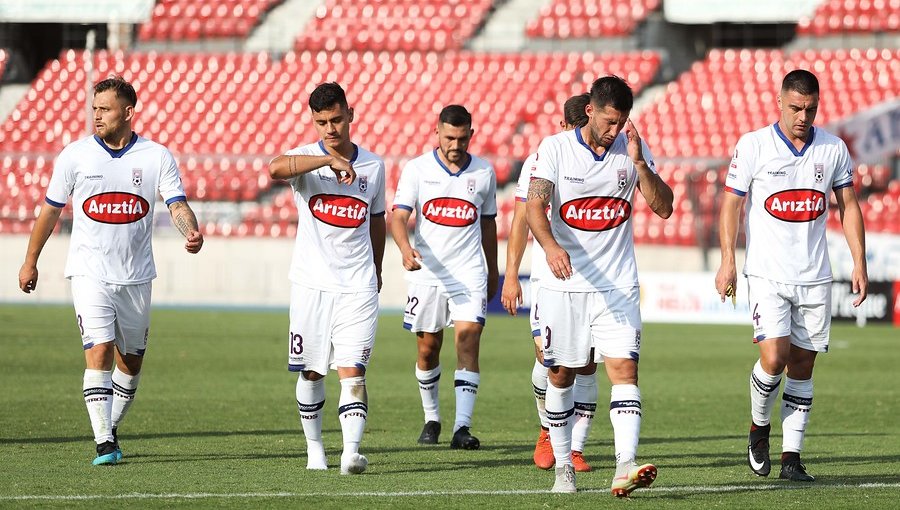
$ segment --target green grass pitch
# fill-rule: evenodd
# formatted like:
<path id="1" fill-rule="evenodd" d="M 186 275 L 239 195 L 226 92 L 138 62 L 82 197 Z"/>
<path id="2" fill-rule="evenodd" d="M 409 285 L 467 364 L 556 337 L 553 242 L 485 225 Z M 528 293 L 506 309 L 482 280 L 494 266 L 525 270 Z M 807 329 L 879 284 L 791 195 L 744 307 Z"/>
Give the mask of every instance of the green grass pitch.
<path id="1" fill-rule="evenodd" d="M 616 500 L 607 493 L 613 469 L 612 434 L 605 408 L 609 384 L 600 377 L 598 415 L 585 454 L 595 471 L 578 476 L 579 495 L 549 495 L 553 474 L 536 469 L 530 460 L 538 429 L 530 379 L 533 353 L 526 318 L 491 316 L 481 346 L 482 377 L 472 430 L 483 442 L 480 451 L 451 451 L 448 446 L 453 414 L 452 372 L 456 361 L 450 340 L 444 348 L 441 399 L 444 433 L 437 448 L 416 445 L 423 418 L 413 373 L 415 338 L 402 328 L 399 315 L 383 316 L 368 377 L 370 415 L 361 450 L 370 460 L 369 470 L 361 476 L 339 476 L 340 431 L 336 415 L 338 388 L 334 372 L 328 377 L 324 435 L 331 468 L 324 472 L 308 472 L 294 394 L 296 376 L 286 370 L 287 313 L 154 309 L 150 344 L 136 403 L 119 431 L 125 460 L 115 467 L 92 467 L 93 443 L 81 395 L 83 359 L 71 308 L 1 305 L 0 318 L 0 507 L 94 508 L 109 505 L 159 508 L 231 507 L 240 508 L 585 508 L 806 508 L 894 508 L 900 488 L 900 352 L 896 328 L 835 325 L 831 353 L 819 357 L 815 381 L 815 404 L 803 458 L 818 481 L 803 485 L 752 476 L 745 463 L 749 371 L 757 355 L 748 326 L 645 325 L 640 372 L 644 415 L 638 459 L 658 464 L 660 474 L 652 489 L 636 492 L 629 501 Z M 773 461 L 780 450 L 780 420 L 774 419 Z"/>

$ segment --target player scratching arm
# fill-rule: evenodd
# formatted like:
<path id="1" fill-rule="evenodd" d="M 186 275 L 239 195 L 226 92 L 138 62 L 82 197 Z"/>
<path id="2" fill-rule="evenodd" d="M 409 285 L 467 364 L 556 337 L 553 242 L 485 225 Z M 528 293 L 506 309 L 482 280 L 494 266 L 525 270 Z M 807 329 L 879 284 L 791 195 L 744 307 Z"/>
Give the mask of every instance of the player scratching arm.
<path id="1" fill-rule="evenodd" d="M 288 369 L 299 373 L 296 388 L 296 398 L 307 447 L 307 469 L 323 470 L 328 468 L 322 436 L 322 415 L 325 403 L 325 377 L 330 369 L 336 369 L 341 387 L 338 410 L 343 438 L 340 474 L 359 474 L 367 468 L 368 460 L 359 450 L 368 414 L 366 371 L 374 345 L 379 307 L 378 298 L 385 241 L 385 167 L 381 158 L 350 141 L 350 127 L 355 115 L 338 83 L 322 83 L 311 93 L 308 104 L 319 140 L 290 150 L 270 163 L 269 172 L 272 178 L 285 180 L 291 185 L 298 214 L 297 237 L 288 276 L 291 281 L 290 326 L 288 337 Z"/>

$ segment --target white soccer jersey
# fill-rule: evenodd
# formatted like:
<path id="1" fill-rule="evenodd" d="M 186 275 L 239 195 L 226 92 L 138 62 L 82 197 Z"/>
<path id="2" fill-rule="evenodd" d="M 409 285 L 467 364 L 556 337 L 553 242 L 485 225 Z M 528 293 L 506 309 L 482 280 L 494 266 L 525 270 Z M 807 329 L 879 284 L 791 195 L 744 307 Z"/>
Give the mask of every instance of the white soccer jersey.
<path id="1" fill-rule="evenodd" d="M 159 194 L 167 204 L 186 199 L 175 160 L 166 147 L 133 133 L 130 142 L 120 150 L 112 150 L 96 135 L 81 139 L 67 146 L 57 158 L 46 196 L 47 204 L 63 208 L 71 195 L 73 206 L 73 225 L 65 272 L 65 277 L 86 276 L 104 282 L 124 285 L 148 282 L 156 277 L 151 241 L 154 205 Z"/>
<path id="2" fill-rule="evenodd" d="M 395 196 L 394 207 L 417 212 L 414 246 L 422 256 L 422 270 L 406 272 L 406 279 L 410 282 L 444 287 L 449 290 L 464 288 L 479 288 L 486 284 L 487 270 L 483 255 L 480 218 L 496 216 L 496 178 L 492 164 L 471 154 L 469 163 L 455 175 L 440 161 L 436 149 L 408 162 L 403 168 Z"/>
<path id="3" fill-rule="evenodd" d="M 531 242 L 531 271 L 530 280 L 533 282 L 538 282 L 545 278 L 553 278 L 546 261 L 546 256 L 539 242 Z M 515 192 L 515 198 L 517 202 L 527 202 L 528 190 L 532 175 L 536 167 L 536 154 L 531 154 L 526 159 L 523 164 L 517 184 Z"/>
<path id="4" fill-rule="evenodd" d="M 738 142 L 727 175 L 725 189 L 740 196 L 749 195 L 746 204 L 746 255 L 743 273 L 784 283 L 804 285 L 831 282 L 832 276 L 825 238 L 829 191 L 852 185 L 852 162 L 846 146 L 842 140 L 820 128 L 812 128 L 810 141 L 798 152 L 776 124 L 743 135 Z"/>
<path id="5" fill-rule="evenodd" d="M 349 185 L 338 183 L 333 171 L 327 166 L 290 179 L 299 218 L 295 246 L 289 276 L 290 281 L 310 288 L 341 293 L 358 292 L 362 290 L 378 290 L 370 232 L 370 216 L 382 216 L 385 211 L 385 165 L 380 157 L 358 146 L 351 162 L 358 178 Z M 286 155 L 309 155 L 320 156 L 328 154 L 321 141 L 289 150 Z"/>
<path id="6" fill-rule="evenodd" d="M 635 165 L 627 153 L 627 141 L 624 132 L 620 133 L 602 156 L 597 156 L 583 140 L 580 128 L 544 138 L 537 153 L 537 166 L 532 177 L 549 180 L 554 186 L 550 206 L 551 229 L 555 239 L 569 254 L 573 275 L 569 280 L 560 280 L 550 275 L 541 281 L 541 287 L 566 292 L 591 292 L 621 288 L 630 288 L 638 285 L 637 265 L 635 260 L 632 221 L 633 198 L 638 178 Z M 651 171 L 656 172 L 652 155 L 648 147 L 642 141 L 644 157 Z"/>

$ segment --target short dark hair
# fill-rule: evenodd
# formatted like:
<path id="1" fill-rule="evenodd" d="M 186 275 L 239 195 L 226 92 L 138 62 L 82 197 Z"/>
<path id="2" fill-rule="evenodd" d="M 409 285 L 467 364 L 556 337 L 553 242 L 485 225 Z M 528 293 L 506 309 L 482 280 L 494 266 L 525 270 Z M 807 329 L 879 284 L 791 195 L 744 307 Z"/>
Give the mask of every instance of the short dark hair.
<path id="1" fill-rule="evenodd" d="M 595 107 L 600 108 L 611 106 L 621 112 L 630 112 L 633 106 L 633 93 L 629 85 L 621 77 L 610 75 L 598 79 L 593 82 L 590 93 L 591 101 Z"/>
<path id="2" fill-rule="evenodd" d="M 317 112 L 332 108 L 336 105 L 345 109 L 349 108 L 345 93 L 342 87 L 337 82 L 327 82 L 317 86 L 310 95 L 308 104 L 312 111 Z"/>
<path id="3" fill-rule="evenodd" d="M 793 91 L 797 92 L 802 95 L 813 95 L 819 93 L 819 84 L 815 75 L 807 70 L 798 69 L 790 72 L 783 79 L 781 90 L 782 92 Z"/>
<path id="4" fill-rule="evenodd" d="M 117 97 L 126 101 L 129 106 L 136 107 L 137 97 L 135 90 L 132 85 L 121 76 L 116 75 L 99 82 L 94 86 L 94 95 L 106 91 L 111 90 L 115 93 Z"/>
<path id="5" fill-rule="evenodd" d="M 439 122 L 448 124 L 457 127 L 471 126 L 472 122 L 472 118 L 471 115 L 465 107 L 460 105 L 448 105 L 442 109 L 439 115 Z"/>
<path id="6" fill-rule="evenodd" d="M 569 98 L 564 104 L 564 120 L 566 124 L 577 127 L 581 127 L 587 124 L 588 118 L 585 109 L 591 98 L 590 93 L 583 93 Z"/>

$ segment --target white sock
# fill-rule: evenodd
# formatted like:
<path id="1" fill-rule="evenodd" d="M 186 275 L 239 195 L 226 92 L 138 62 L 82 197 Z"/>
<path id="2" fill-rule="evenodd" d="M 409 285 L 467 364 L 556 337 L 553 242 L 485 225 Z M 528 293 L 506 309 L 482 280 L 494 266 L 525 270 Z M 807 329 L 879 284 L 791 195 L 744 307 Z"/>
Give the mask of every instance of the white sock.
<path id="1" fill-rule="evenodd" d="M 547 416 L 545 405 L 545 400 L 548 381 L 548 369 L 535 358 L 532 374 L 533 391 L 535 398 L 537 410 L 541 426 L 547 429 L 549 428 L 549 423 Z"/>
<path id="2" fill-rule="evenodd" d="M 322 437 L 322 414 L 325 401 L 325 393 L 324 378 L 315 381 L 307 380 L 301 372 L 298 378 L 296 389 L 296 395 L 301 423 L 307 444 L 308 462 L 307 469 L 326 469 L 327 465 Z"/>
<path id="3" fill-rule="evenodd" d="M 454 381 L 456 401 L 456 412 L 455 421 L 453 429 L 454 432 L 464 425 L 470 428 L 480 380 L 480 374 L 477 372 L 471 372 L 465 369 L 455 371 Z"/>
<path id="4" fill-rule="evenodd" d="M 751 418 L 756 425 L 762 426 L 769 425 L 771 414 L 779 393 L 778 389 L 781 379 L 781 374 L 773 375 L 768 374 L 762 368 L 759 359 L 752 369 L 750 380 Z"/>
<path id="5" fill-rule="evenodd" d="M 340 380 L 341 390 L 338 413 L 343 435 L 343 456 L 351 455 L 358 452 L 361 439 L 365 428 L 367 417 L 367 394 L 364 376 L 344 378 Z"/>
<path id="6" fill-rule="evenodd" d="M 550 439 L 556 462 L 556 468 L 571 464 L 571 449 L 574 408 L 574 385 L 564 388 L 558 388 L 548 381 L 546 396 L 546 411 L 550 426 Z"/>
<path id="7" fill-rule="evenodd" d="M 134 400 L 141 373 L 129 375 L 121 371 L 115 366 L 111 377 L 112 383 L 113 393 L 111 417 L 112 427 L 116 427 L 121 423 Z"/>
<path id="8" fill-rule="evenodd" d="M 439 365 L 430 370 L 420 370 L 416 365 L 415 372 L 416 378 L 418 382 L 423 409 L 425 418 L 425 422 L 434 421 L 440 422 L 440 414 L 438 397 L 439 383 L 441 372 L 441 367 Z"/>
<path id="9" fill-rule="evenodd" d="M 595 375 L 576 375 L 574 390 L 574 399 L 575 419 L 572 431 L 572 440 L 571 447 L 573 451 L 583 452 L 586 441 L 589 436 L 595 414 L 597 403 L 597 385 Z"/>
<path id="10" fill-rule="evenodd" d="M 813 380 L 797 380 L 786 377 L 781 410 L 783 442 L 782 452 L 801 452 L 806 428 L 809 421 L 813 397 Z"/>
<path id="11" fill-rule="evenodd" d="M 113 393 L 111 376 L 112 371 L 85 369 L 83 383 L 83 394 L 85 403 L 94 433 L 95 442 L 99 444 L 109 441 L 113 441 L 111 416 L 112 410 Z"/>
<path id="12" fill-rule="evenodd" d="M 635 461 L 639 437 L 642 414 L 641 407 L 641 395 L 638 386 L 630 384 L 612 385 L 610 404 L 610 419 L 614 433 L 615 452 L 617 464 Z"/>

